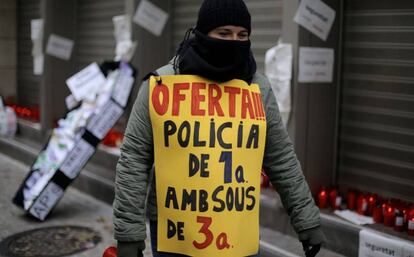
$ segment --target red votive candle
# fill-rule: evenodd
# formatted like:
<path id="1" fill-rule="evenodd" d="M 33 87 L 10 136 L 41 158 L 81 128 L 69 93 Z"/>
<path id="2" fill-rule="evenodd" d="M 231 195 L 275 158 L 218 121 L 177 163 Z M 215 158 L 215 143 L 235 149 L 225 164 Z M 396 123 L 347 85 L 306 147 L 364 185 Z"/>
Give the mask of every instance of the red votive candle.
<path id="1" fill-rule="evenodd" d="M 350 210 L 355 210 L 356 204 L 356 195 L 355 191 L 351 190 L 348 190 L 347 197 L 347 208 Z"/>
<path id="2" fill-rule="evenodd" d="M 414 236 L 414 206 L 412 206 L 409 211 L 407 216 L 408 216 L 407 233 L 412 236 Z"/>
<path id="3" fill-rule="evenodd" d="M 328 196 L 325 188 L 323 188 L 319 191 L 318 196 L 318 207 L 321 209 L 327 208 L 328 200 Z"/>
<path id="4" fill-rule="evenodd" d="M 395 210 L 393 206 L 389 204 L 387 204 L 384 215 L 384 225 L 386 226 L 393 227 L 395 222 Z"/>
<path id="5" fill-rule="evenodd" d="M 368 206 L 367 213 L 369 216 L 373 215 L 373 210 L 376 205 L 377 199 L 377 195 L 375 194 L 373 194 L 368 197 Z"/>
<path id="6" fill-rule="evenodd" d="M 342 201 L 342 199 L 339 194 L 337 187 L 332 187 L 329 193 L 329 201 L 330 205 L 334 210 L 339 209 Z"/>
<path id="7" fill-rule="evenodd" d="M 394 230 L 401 232 L 404 230 L 404 216 L 402 211 L 401 210 L 397 210 L 396 215 L 395 213 Z"/>
<path id="8" fill-rule="evenodd" d="M 267 175 L 265 174 L 263 170 L 262 169 L 261 176 L 261 188 L 268 188 L 269 186 L 269 179 Z"/>
<path id="9" fill-rule="evenodd" d="M 372 213 L 373 221 L 376 223 L 382 223 L 383 217 L 383 211 L 382 206 L 380 202 L 377 202 L 373 209 Z"/>
<path id="10" fill-rule="evenodd" d="M 104 251 L 103 256 L 104 257 L 116 257 L 117 255 L 117 248 L 112 246 L 113 247 L 109 247 Z"/>
<path id="11" fill-rule="evenodd" d="M 361 215 L 365 215 L 367 211 L 368 203 L 366 198 L 362 193 L 358 196 L 357 201 L 357 210 L 356 208 L 357 213 Z"/>

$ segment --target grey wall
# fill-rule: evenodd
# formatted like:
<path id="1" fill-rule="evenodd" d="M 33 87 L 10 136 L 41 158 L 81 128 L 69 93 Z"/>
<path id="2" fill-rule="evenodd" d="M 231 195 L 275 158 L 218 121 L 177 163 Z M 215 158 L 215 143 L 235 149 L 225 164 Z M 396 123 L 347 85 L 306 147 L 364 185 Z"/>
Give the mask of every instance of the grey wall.
<path id="1" fill-rule="evenodd" d="M 68 61 L 62 60 L 45 54 L 45 62 L 43 79 L 41 87 L 41 119 L 42 129 L 45 131 L 53 126 L 53 121 L 62 117 L 66 111 L 65 102 L 66 95 L 69 95 L 69 90 L 66 85 L 65 80 L 75 73 L 75 63 L 72 52 L 72 58 Z M 76 0 L 61 0 L 57 1 L 53 0 L 43 0 L 42 6 L 43 16 L 45 20 L 44 35 L 45 50 L 49 35 L 53 33 L 66 38 L 73 39 L 75 38 L 75 28 L 76 16 L 75 9 Z"/>
<path id="2" fill-rule="evenodd" d="M 138 45 L 135 56 L 132 61 L 133 64 L 140 69 L 140 77 L 141 77 L 154 70 L 166 64 L 172 56 L 171 49 L 172 40 L 171 27 L 172 0 L 153 0 L 151 2 L 171 15 L 160 37 L 155 36 L 149 32 L 137 25 L 138 24 L 133 23 L 133 32 L 134 36 L 138 41 Z M 136 8 L 138 5 L 139 1 L 135 1 L 132 16 L 135 12 Z"/>
<path id="3" fill-rule="evenodd" d="M 291 91 L 292 95 L 292 106 L 291 117 L 288 123 L 288 129 L 289 135 L 293 142 L 295 142 L 295 118 L 296 110 L 295 105 L 297 97 L 296 98 L 297 88 L 297 79 L 298 69 L 297 65 L 298 45 L 298 24 L 293 21 L 293 18 L 299 5 L 299 0 L 283 0 L 283 9 L 282 32 L 282 40 L 283 42 L 292 44 L 293 55 L 293 59 L 292 84 L 291 83 L 292 89 Z"/>
<path id="4" fill-rule="evenodd" d="M 295 147 L 305 175 L 314 195 L 321 186 L 327 186 L 335 183 L 337 127 L 337 110 L 339 85 L 338 78 L 338 68 L 340 56 L 340 39 L 341 1 L 335 0 L 323 0 L 325 3 L 336 11 L 336 17 L 327 41 L 323 41 L 302 27 L 299 27 L 299 33 L 298 44 L 301 46 L 322 47 L 335 48 L 334 78 L 332 83 L 297 83 L 295 97 Z"/>
<path id="5" fill-rule="evenodd" d="M 16 95 L 16 47 L 17 43 L 16 34 L 17 27 L 16 16 L 16 0 L 0 0 L 0 69 L 0 95 L 7 97 Z"/>
<path id="6" fill-rule="evenodd" d="M 131 61 L 132 65 L 136 68 L 138 68 L 138 77 L 136 80 L 134 91 L 131 93 L 132 97 L 132 102 L 131 100 L 123 118 L 125 120 L 128 116 L 142 80 L 142 77 L 149 73 L 166 64 L 172 58 L 173 54 L 171 51 L 172 39 L 172 25 L 171 21 L 172 7 L 172 0 L 154 0 L 150 2 L 170 14 L 168 21 L 160 37 L 155 36 L 141 27 L 134 23 L 132 24 L 133 38 L 139 42 L 134 57 Z M 140 1 L 134 0 L 126 0 L 126 11 L 132 18 Z"/>

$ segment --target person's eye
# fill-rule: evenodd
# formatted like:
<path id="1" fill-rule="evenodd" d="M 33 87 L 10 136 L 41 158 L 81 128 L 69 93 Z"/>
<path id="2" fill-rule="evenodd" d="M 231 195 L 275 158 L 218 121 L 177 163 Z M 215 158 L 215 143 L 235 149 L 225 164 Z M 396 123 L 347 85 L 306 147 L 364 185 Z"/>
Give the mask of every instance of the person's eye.
<path id="1" fill-rule="evenodd" d="M 238 35 L 239 39 L 247 39 L 248 37 L 248 33 L 241 33 Z"/>
<path id="2" fill-rule="evenodd" d="M 221 36 L 228 36 L 229 34 L 229 32 L 225 31 L 220 31 L 218 34 Z"/>

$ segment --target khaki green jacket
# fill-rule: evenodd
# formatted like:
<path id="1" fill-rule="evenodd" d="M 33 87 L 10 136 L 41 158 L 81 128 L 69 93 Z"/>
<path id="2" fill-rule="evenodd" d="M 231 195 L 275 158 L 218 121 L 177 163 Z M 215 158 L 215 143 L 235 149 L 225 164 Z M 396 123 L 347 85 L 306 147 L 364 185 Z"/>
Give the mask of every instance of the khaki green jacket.
<path id="1" fill-rule="evenodd" d="M 115 199 L 113 204 L 114 216 L 115 239 L 119 241 L 143 241 L 146 237 L 146 221 L 147 207 L 150 220 L 157 220 L 154 184 L 153 157 L 153 139 L 152 128 L 149 113 L 149 88 L 148 81 L 144 81 L 141 86 L 128 123 L 123 144 L 121 148 L 121 155 L 116 168 Z M 281 197 L 284 206 L 290 216 L 292 224 L 296 232 L 320 226 L 320 219 L 319 210 L 315 205 L 309 189 L 302 172 L 301 167 L 294 152 L 293 147 L 281 119 L 276 100 L 266 77 L 256 73 L 252 82 L 259 84 L 266 113 L 267 127 L 266 141 L 263 166 L 272 183 Z M 160 76 L 174 74 L 173 65 L 169 64 L 157 70 Z"/>

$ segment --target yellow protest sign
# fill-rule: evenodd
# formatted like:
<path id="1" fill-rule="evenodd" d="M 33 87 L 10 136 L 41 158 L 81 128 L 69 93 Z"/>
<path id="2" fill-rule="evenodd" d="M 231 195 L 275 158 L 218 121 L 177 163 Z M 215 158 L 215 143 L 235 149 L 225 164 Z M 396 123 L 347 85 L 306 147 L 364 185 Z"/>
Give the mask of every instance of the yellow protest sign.
<path id="1" fill-rule="evenodd" d="M 266 128 L 265 116 L 259 85 L 236 80 L 218 84 L 197 76 L 183 75 L 150 77 L 149 108 L 154 140 L 154 153 L 158 214 L 158 250 L 200 257 L 222 256 L 237 257 L 257 254 L 259 245 L 259 225 L 260 177 L 265 142 Z"/>

